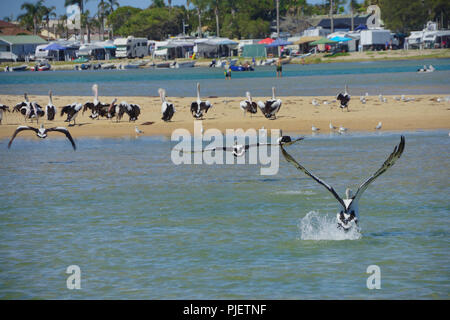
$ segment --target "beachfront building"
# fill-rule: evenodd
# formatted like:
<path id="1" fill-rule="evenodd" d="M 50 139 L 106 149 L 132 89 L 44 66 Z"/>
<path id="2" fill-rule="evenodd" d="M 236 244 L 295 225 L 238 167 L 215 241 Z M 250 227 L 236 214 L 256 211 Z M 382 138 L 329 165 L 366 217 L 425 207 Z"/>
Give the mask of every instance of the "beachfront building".
<path id="1" fill-rule="evenodd" d="M 167 60 L 172 60 L 178 58 L 189 58 L 193 55 L 195 43 L 193 39 L 171 39 L 166 41 L 155 41 L 155 48 L 153 52 L 153 57 L 160 58 Z"/>
<path id="2" fill-rule="evenodd" d="M 421 49 L 444 48 L 450 48 L 450 43 L 449 45 L 450 37 L 450 30 L 438 30 L 438 26 L 436 22 L 429 21 L 426 26 L 422 31 L 412 31 L 410 36 L 405 39 L 405 49 Z"/>
<path id="3" fill-rule="evenodd" d="M 30 56 L 35 54 L 36 46 L 47 43 L 47 41 L 38 36 L 31 35 L 27 35 L 7 36 L 0 35 L 0 61 L 24 61 L 28 60 Z"/>

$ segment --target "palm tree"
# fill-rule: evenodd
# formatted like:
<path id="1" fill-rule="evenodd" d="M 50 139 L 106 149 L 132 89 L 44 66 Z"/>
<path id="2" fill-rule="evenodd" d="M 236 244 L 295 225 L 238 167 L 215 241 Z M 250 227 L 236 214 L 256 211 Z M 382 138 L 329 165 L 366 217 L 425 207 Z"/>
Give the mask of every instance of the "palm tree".
<path id="1" fill-rule="evenodd" d="M 84 43 L 83 21 L 84 7 L 84 3 L 88 1 L 89 0 L 65 0 L 65 7 L 77 4 L 80 9 L 80 29 L 81 43 Z"/>
<path id="2" fill-rule="evenodd" d="M 41 7 L 43 17 L 46 22 L 47 28 L 47 41 L 51 40 L 50 39 L 49 34 L 50 36 L 50 29 L 49 25 L 50 17 L 56 18 L 55 8 L 56 10 L 55 6 L 48 7 L 44 6 Z"/>
<path id="3" fill-rule="evenodd" d="M 220 37 L 219 17 L 219 0 L 213 0 L 212 2 L 213 8 L 214 6 L 214 10 L 216 21 L 216 36 L 219 37 Z"/>
<path id="4" fill-rule="evenodd" d="M 27 2 L 22 4 L 20 8 L 25 11 L 27 12 L 18 16 L 18 20 L 20 21 L 28 27 L 32 27 L 34 36 L 35 35 L 37 35 L 38 29 L 38 25 L 39 23 L 42 19 L 43 14 L 42 13 L 43 1 L 45 0 L 40 0 L 36 3 L 31 3 Z"/>
<path id="5" fill-rule="evenodd" d="M 334 27 L 333 12 L 333 0 L 330 0 L 330 25 L 331 33 L 335 32 L 334 31 Z"/>
<path id="6" fill-rule="evenodd" d="M 357 6 L 358 5 L 356 0 L 351 0 L 349 1 L 350 5 L 351 22 L 351 30 L 354 31 L 354 10 Z"/>
<path id="7" fill-rule="evenodd" d="M 190 2 L 196 6 L 199 21 L 198 34 L 199 32 L 199 37 L 202 38 L 202 31 L 201 16 L 203 9 L 204 11 L 205 5 L 205 0 L 191 0 Z"/>
<path id="8" fill-rule="evenodd" d="M 109 14 L 113 13 L 114 11 L 114 7 L 118 8 L 120 5 L 118 1 L 116 0 L 108 0 L 109 4 L 108 3 L 109 10 Z M 111 40 L 114 36 L 114 32 L 112 24 L 110 27 L 111 35 L 110 33 L 109 37 Z"/>

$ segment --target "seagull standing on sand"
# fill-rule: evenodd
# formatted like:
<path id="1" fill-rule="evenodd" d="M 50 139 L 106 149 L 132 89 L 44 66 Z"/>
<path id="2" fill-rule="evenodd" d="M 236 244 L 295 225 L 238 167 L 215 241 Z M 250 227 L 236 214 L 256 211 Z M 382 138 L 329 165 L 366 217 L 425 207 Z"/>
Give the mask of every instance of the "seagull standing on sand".
<path id="1" fill-rule="evenodd" d="M 10 148 L 13 141 L 17 135 L 19 133 L 26 130 L 31 130 L 35 132 L 37 137 L 43 139 L 47 138 L 47 133 L 50 132 L 59 132 L 64 134 L 68 138 L 71 143 L 74 150 L 76 150 L 76 146 L 74 141 L 70 133 L 66 128 L 62 127 L 57 127 L 45 129 L 43 124 L 41 124 L 40 128 L 36 128 L 28 126 L 21 126 L 17 127 L 17 128 L 10 140 L 8 144 L 8 148 Z"/>
<path id="2" fill-rule="evenodd" d="M 338 128 L 333 125 L 332 124 L 330 120 L 329 127 L 331 131 L 333 131 L 337 129 Z"/>
<path id="3" fill-rule="evenodd" d="M 348 129 L 344 127 L 342 125 L 340 126 L 338 131 L 341 133 L 345 133 Z"/>
<path id="4" fill-rule="evenodd" d="M 317 101 L 319 100 L 313 99 L 311 103 L 313 104 L 311 105 L 318 106 L 321 104 Z"/>
<path id="5" fill-rule="evenodd" d="M 381 120 L 375 128 L 376 130 L 380 130 L 382 127 L 382 123 Z"/>
<path id="6" fill-rule="evenodd" d="M 313 125 L 312 126 L 312 130 L 313 132 L 317 132 L 321 129 L 320 128 L 316 127 Z"/>
<path id="7" fill-rule="evenodd" d="M 141 130 L 136 126 L 135 127 L 135 132 L 137 135 L 145 133 Z"/>
<path id="8" fill-rule="evenodd" d="M 366 100 L 364 96 L 361 96 L 360 98 L 360 102 L 363 104 L 367 103 L 366 102 Z"/>
<path id="9" fill-rule="evenodd" d="M 394 149 L 387 159 L 379 169 L 362 184 L 361 184 L 354 196 L 349 188 L 346 189 L 346 199 L 342 199 L 331 186 L 310 172 L 296 161 L 292 156 L 287 153 L 285 149 L 281 146 L 282 153 L 285 159 L 305 174 L 310 177 L 323 186 L 334 196 L 341 206 L 341 210 L 337 215 L 337 227 L 345 231 L 349 230 L 354 226 L 358 226 L 359 216 L 359 207 L 358 203 L 363 193 L 372 182 L 378 177 L 389 169 L 401 156 L 405 147 L 405 140 L 404 136 L 401 136 L 400 142 Z"/>

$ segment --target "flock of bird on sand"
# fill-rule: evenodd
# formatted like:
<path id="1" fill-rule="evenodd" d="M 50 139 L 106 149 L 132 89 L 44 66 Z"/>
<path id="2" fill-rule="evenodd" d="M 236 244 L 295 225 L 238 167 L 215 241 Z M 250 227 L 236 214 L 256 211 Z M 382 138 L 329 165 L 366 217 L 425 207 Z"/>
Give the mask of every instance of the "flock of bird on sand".
<path id="1" fill-rule="evenodd" d="M 60 112 L 61 117 L 66 116 L 65 122 L 69 122 L 69 127 L 76 125 L 76 119 L 80 112 L 84 114 L 87 110 L 91 111 L 90 119 L 97 119 L 104 118 L 114 120 L 119 123 L 126 113 L 130 122 L 135 122 L 141 113 L 141 107 L 136 104 L 128 103 L 124 101 L 117 103 L 117 98 L 115 98 L 109 103 L 103 103 L 98 100 L 98 85 L 94 84 L 92 88 L 94 99 L 83 104 L 77 102 L 61 107 Z M 17 112 L 23 115 L 25 122 L 35 120 L 39 126 L 39 119 L 45 116 L 48 121 L 53 121 L 58 113 L 57 108 L 53 103 L 52 98 L 52 91 L 49 91 L 49 103 L 43 109 L 39 104 L 34 101 L 29 101 L 27 94 L 24 94 L 24 101 L 17 104 L 12 108 L 12 113 Z M 250 92 L 246 91 L 246 99 L 240 102 L 240 107 L 244 114 L 249 113 L 253 115 L 260 111 L 267 119 L 274 120 L 282 105 L 282 100 L 276 97 L 276 89 L 272 86 L 272 98 L 265 101 L 253 102 Z M 75 151 L 76 146 L 67 128 L 63 127 L 55 127 L 46 129 L 42 124 L 37 128 L 25 125 L 19 126 L 13 134 L 8 146 L 9 147 L 18 133 L 27 130 L 34 131 L 38 137 L 43 139 L 47 137 L 47 132 L 59 132 L 65 134 L 72 144 Z M 191 103 L 190 112 L 195 119 L 202 119 L 213 106 L 210 101 L 201 99 L 200 92 L 200 84 L 197 82 L 197 99 Z M 162 103 L 161 108 L 162 120 L 168 122 L 172 119 L 176 111 L 174 104 L 169 102 L 166 97 L 166 91 L 160 88 L 158 92 Z M 347 84 L 344 91 L 337 94 L 336 98 L 330 102 L 325 100 L 323 102 L 324 106 L 339 101 L 339 106 L 342 111 L 346 110 L 349 111 L 350 96 Z M 342 126 L 336 127 L 330 121 L 329 128 L 332 132 L 344 133 L 349 130 Z M 11 110 L 8 106 L 0 104 L 0 125 L 3 117 L 3 112 Z M 413 98 L 407 98 L 403 95 L 400 97 L 394 97 L 393 100 L 406 102 L 415 100 Z M 365 105 L 368 95 L 366 92 L 365 96 L 360 96 L 360 102 Z M 311 103 L 315 106 L 320 106 L 321 104 L 318 100 L 314 98 Z M 319 132 L 320 128 L 312 125 L 311 129 L 313 133 Z M 144 133 L 135 125 L 135 133 L 138 135 Z M 378 97 L 381 102 L 387 102 L 387 99 L 380 94 Z M 373 129 L 380 130 L 382 126 L 381 122 Z"/>

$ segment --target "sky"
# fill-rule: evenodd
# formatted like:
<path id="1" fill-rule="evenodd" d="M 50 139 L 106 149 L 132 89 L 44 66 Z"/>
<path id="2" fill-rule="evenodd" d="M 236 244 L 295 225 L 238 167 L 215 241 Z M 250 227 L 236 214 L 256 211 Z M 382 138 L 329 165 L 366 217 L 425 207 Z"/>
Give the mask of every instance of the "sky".
<path id="1" fill-rule="evenodd" d="M 23 3 L 28 2 L 36 2 L 36 0 L 0 0 L 0 20 L 4 20 L 4 17 L 9 17 L 13 14 L 13 20 L 15 20 L 19 14 L 24 13 L 20 8 Z M 127 5 L 142 8 L 146 8 L 153 2 L 150 0 L 117 0 L 122 7 Z M 55 11 L 58 16 L 67 13 L 64 6 L 65 0 L 45 0 L 44 4 L 47 6 L 55 6 L 56 10 Z M 91 12 L 96 12 L 99 0 L 87 0 L 87 9 Z M 186 1 L 184 0 L 172 0 L 172 5 L 185 5 Z M 318 3 L 323 3 L 325 0 L 308 0 L 308 2 L 313 4 Z M 167 0 L 165 1 L 167 5 Z"/>

